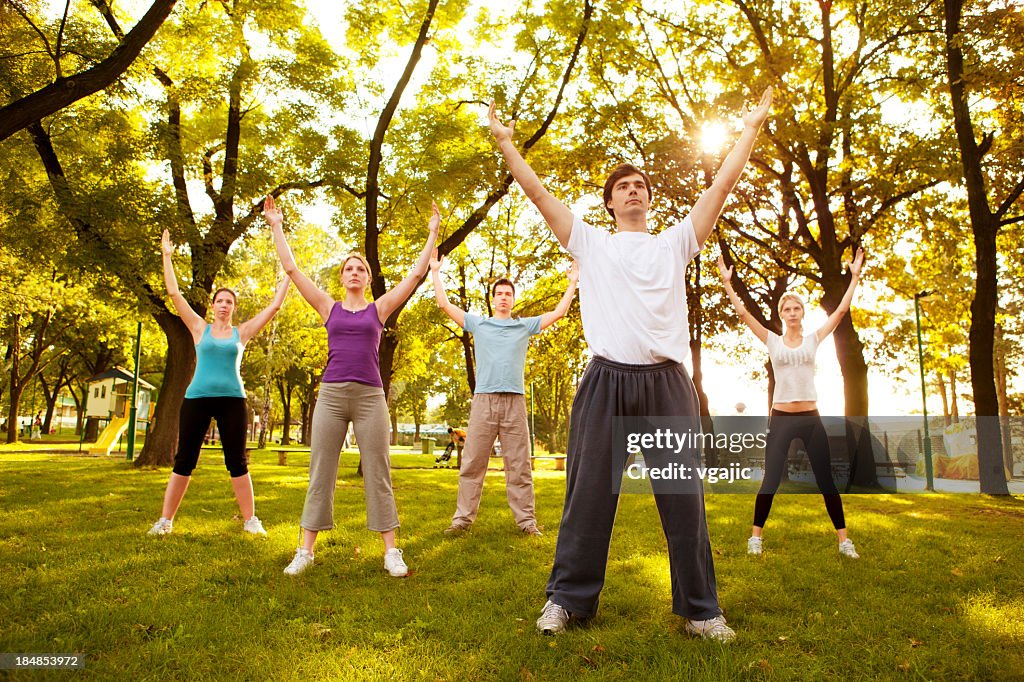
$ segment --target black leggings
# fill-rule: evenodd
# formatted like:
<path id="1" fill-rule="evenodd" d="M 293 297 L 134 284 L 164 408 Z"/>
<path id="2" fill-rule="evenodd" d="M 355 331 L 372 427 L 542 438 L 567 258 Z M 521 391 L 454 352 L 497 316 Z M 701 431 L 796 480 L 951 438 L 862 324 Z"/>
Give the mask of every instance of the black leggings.
<path id="1" fill-rule="evenodd" d="M 809 458 L 816 482 L 822 494 L 826 508 L 835 529 L 842 529 L 846 527 L 841 498 L 832 477 L 831 466 L 831 455 L 826 431 L 817 410 L 790 413 L 772 409 L 765 452 L 765 474 L 756 499 L 753 526 L 763 528 L 769 515 L 774 496 L 780 484 L 791 443 L 795 440 L 802 441 Z"/>
<path id="2" fill-rule="evenodd" d="M 174 462 L 173 472 L 182 476 L 190 476 L 197 464 L 204 438 L 212 419 L 216 420 L 220 435 L 226 467 L 233 479 L 248 474 L 246 449 L 247 411 L 245 398 L 231 397 L 212 397 L 183 399 L 179 420 L 178 447 Z"/>

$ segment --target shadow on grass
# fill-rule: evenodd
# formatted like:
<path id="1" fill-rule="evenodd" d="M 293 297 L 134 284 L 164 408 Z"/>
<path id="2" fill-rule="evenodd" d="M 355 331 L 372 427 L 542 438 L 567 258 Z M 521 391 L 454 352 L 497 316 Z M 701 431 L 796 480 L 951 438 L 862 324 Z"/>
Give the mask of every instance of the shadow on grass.
<path id="1" fill-rule="evenodd" d="M 280 573 L 294 552 L 307 480 L 306 468 L 256 457 L 252 464 L 258 511 L 271 536 L 263 540 L 242 535 L 230 484 L 219 458 L 204 458 L 169 537 L 144 536 L 158 512 L 169 470 L 137 470 L 119 462 L 33 455 L 0 471 L 0 566 L 5 596 L 0 605 L 0 651 L 82 651 L 93 674 L 99 677 L 317 679 L 611 679 L 892 678 L 910 672 L 928 678 L 1010 679 L 1021 670 L 1019 622 L 1024 618 L 1024 574 L 1017 551 L 1024 532 L 1021 501 L 961 495 L 844 497 L 852 536 L 864 558 L 855 562 L 840 559 L 820 496 L 779 496 L 765 533 L 765 556 L 746 556 L 753 495 L 717 495 L 706 498 L 721 603 L 741 639 L 735 648 L 695 641 L 681 634 L 682 620 L 671 614 L 667 553 L 654 502 L 650 496 L 622 496 L 600 613 L 589 625 L 550 639 L 534 633 L 554 550 L 564 488 L 562 474 L 537 472 L 537 515 L 547 531 L 542 539 L 519 534 L 506 503 L 502 473 L 488 474 L 479 519 L 470 533 L 453 539 L 442 534 L 454 509 L 457 479 L 453 471 L 395 470 L 393 480 L 403 526 L 399 538 L 413 573 L 406 579 L 392 579 L 383 570 L 379 535 L 366 530 L 362 483 L 355 473 L 355 458 L 343 459 L 336 503 L 336 529 L 321 535 L 314 567 L 295 580 Z"/>

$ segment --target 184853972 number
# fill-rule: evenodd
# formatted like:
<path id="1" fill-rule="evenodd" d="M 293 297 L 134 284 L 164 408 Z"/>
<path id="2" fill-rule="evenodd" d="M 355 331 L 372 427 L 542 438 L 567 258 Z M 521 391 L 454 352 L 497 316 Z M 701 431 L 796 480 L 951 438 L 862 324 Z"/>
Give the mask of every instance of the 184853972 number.
<path id="1" fill-rule="evenodd" d="M 0 653 L 0 669 L 67 669 L 84 668 L 84 658 L 83 654 L 23 653 Z"/>

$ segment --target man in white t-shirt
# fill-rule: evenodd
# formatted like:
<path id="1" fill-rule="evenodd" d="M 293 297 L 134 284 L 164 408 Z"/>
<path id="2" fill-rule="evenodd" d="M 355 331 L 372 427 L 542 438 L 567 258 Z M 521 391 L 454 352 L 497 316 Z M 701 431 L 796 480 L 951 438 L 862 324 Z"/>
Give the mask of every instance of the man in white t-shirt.
<path id="1" fill-rule="evenodd" d="M 647 215 L 652 194 L 647 174 L 626 163 L 615 168 L 604 186 L 604 205 L 617 224 L 614 234 L 587 225 L 545 189 L 512 142 L 513 126 L 506 126 L 497 118 L 493 102 L 489 114 L 490 128 L 513 176 L 543 216 L 555 236 L 580 264 L 580 305 L 585 338 L 594 356 L 580 383 L 571 413 L 567 463 L 566 494 L 546 603 L 536 626 L 546 635 L 562 632 L 572 619 L 587 619 L 595 615 L 603 584 L 616 508 L 620 461 L 613 452 L 615 418 L 625 417 L 694 417 L 699 413 L 696 391 L 682 363 L 689 346 L 684 270 L 709 236 L 728 197 L 742 173 L 771 104 L 772 90 L 768 87 L 757 106 L 743 117 L 744 131 L 709 187 L 682 222 L 652 236 L 648 230 Z M 686 632 L 722 642 L 735 638 L 718 604 L 711 550 L 701 491 L 680 495 L 655 488 L 655 497 L 669 549 L 673 611 L 686 619 Z"/>

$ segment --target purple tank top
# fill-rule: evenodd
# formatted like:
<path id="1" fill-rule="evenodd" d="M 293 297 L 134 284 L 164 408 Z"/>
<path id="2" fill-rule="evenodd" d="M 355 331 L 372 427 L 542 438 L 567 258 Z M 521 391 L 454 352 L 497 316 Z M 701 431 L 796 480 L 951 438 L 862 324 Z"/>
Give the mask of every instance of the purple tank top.
<path id="1" fill-rule="evenodd" d="M 379 366 L 379 354 L 378 350 L 383 326 L 378 317 L 375 303 L 370 303 L 365 309 L 355 312 L 345 310 L 340 302 L 335 302 L 325 326 L 328 333 L 328 362 L 322 381 L 326 383 L 354 382 L 372 386 L 382 387 Z"/>

